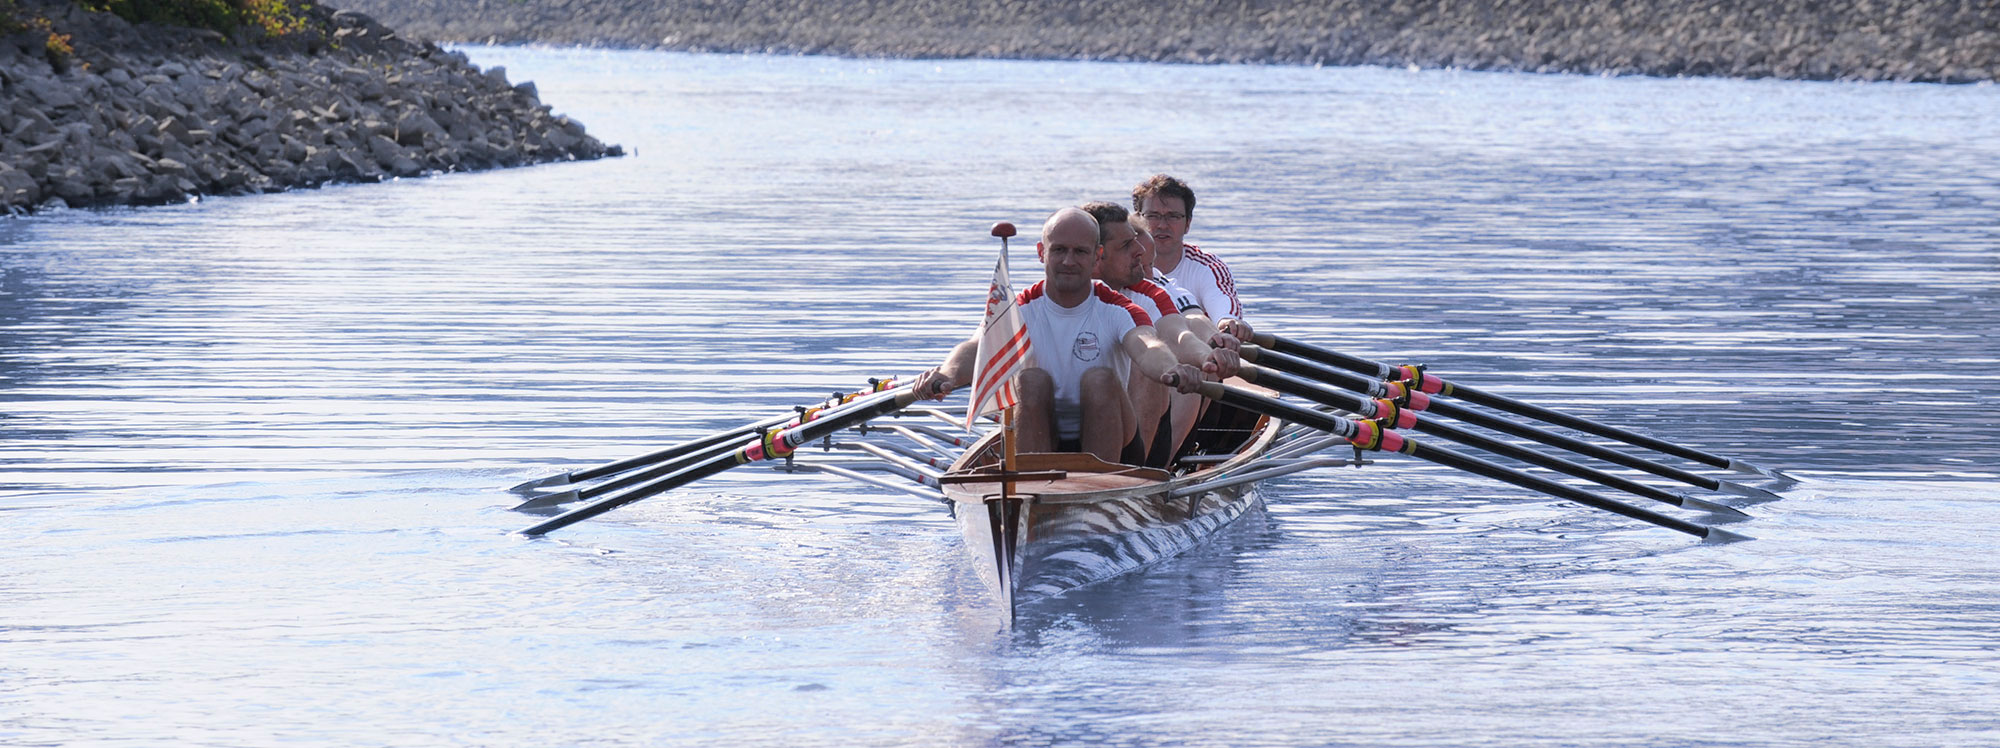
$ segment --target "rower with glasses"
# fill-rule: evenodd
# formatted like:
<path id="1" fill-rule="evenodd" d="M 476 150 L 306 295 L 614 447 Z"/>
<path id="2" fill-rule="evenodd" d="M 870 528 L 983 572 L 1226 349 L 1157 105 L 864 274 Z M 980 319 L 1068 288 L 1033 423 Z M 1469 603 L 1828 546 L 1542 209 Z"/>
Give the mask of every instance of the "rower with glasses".
<path id="1" fill-rule="evenodd" d="M 1139 218 L 1142 240 L 1151 240 L 1154 252 L 1154 265 L 1160 275 L 1193 292 L 1198 303 L 1221 331 L 1241 341 L 1250 340 L 1253 330 L 1245 320 L 1228 266 L 1220 259 L 1186 242 L 1196 201 L 1194 193 L 1183 181 L 1166 174 L 1158 174 L 1135 187 L 1132 193 L 1133 213 Z"/>

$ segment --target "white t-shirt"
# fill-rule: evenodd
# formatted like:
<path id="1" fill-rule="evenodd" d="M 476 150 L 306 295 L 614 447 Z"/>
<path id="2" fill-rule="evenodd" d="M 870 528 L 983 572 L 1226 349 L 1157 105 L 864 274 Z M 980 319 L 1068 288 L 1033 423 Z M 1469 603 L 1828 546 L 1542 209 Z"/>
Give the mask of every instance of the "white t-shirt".
<path id="1" fill-rule="evenodd" d="M 1242 318 L 1242 309 L 1234 288 L 1233 279 L 1226 264 L 1218 258 L 1202 251 L 1193 245 L 1184 245 L 1182 259 L 1173 269 L 1162 274 L 1189 290 L 1207 315 L 1218 323 L 1227 318 Z"/>
<path id="2" fill-rule="evenodd" d="M 1155 269 L 1155 275 L 1148 280 L 1166 293 L 1173 303 L 1175 310 L 1183 313 L 1191 309 L 1197 310 L 1201 309 L 1199 302 L 1191 291 L 1165 275 L 1161 274 Z"/>
<path id="3" fill-rule="evenodd" d="M 1139 306 L 1101 282 L 1093 281 L 1093 294 L 1071 309 L 1060 306 L 1044 294 L 1044 282 L 1038 282 L 1017 294 L 1016 302 L 1028 332 L 1035 366 L 1048 372 L 1054 383 L 1054 405 L 1058 438 L 1078 439 L 1081 428 L 1080 380 L 1087 369 L 1110 366 L 1121 384 L 1128 379 L 1131 363 L 1122 346 L 1123 337 L 1136 327 L 1152 325 L 1152 319 Z"/>
<path id="4" fill-rule="evenodd" d="M 1121 290 L 1123 294 L 1149 316 L 1155 325 L 1166 316 L 1180 313 L 1183 308 L 1171 293 L 1154 282 L 1143 279 Z"/>

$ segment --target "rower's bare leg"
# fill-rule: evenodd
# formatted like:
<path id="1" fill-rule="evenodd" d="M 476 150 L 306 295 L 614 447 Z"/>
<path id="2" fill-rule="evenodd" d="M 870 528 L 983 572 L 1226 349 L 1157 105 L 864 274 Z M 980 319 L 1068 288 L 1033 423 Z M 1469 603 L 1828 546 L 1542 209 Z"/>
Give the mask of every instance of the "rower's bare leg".
<path id="1" fill-rule="evenodd" d="M 1114 371 L 1108 368 L 1098 367 L 1086 371 L 1081 379 L 1079 397 L 1082 408 L 1081 441 L 1083 450 L 1107 462 L 1115 463 L 1120 462 L 1125 445 L 1130 441 L 1137 424 L 1131 401 Z"/>
<path id="2" fill-rule="evenodd" d="M 1136 369 L 1128 379 L 1127 392 L 1133 407 L 1135 424 L 1143 454 L 1151 454 L 1152 445 L 1161 417 L 1166 414 L 1172 392 L 1162 384 L 1144 378 Z"/>
<path id="3" fill-rule="evenodd" d="M 1197 394 L 1187 394 L 1173 393 L 1169 395 L 1172 421 L 1171 433 L 1173 441 L 1170 446 L 1174 454 L 1178 454 L 1182 446 L 1191 434 L 1208 400 Z"/>
<path id="4" fill-rule="evenodd" d="M 1021 452 L 1053 452 L 1056 446 L 1054 412 L 1054 384 L 1051 376 L 1044 370 L 1032 367 L 1023 370 L 1016 376 L 1015 385 L 1020 403 L 1015 421 L 1017 450 Z"/>

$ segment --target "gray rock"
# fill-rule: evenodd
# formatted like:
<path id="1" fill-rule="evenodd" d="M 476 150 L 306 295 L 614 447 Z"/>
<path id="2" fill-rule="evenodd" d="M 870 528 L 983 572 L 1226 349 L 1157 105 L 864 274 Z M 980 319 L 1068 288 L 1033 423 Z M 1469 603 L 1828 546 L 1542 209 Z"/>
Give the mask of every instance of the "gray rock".
<path id="1" fill-rule="evenodd" d="M 12 207 L 30 208 L 39 203 L 42 196 L 42 191 L 37 179 L 23 171 L 9 168 L 0 168 L 0 202 Z"/>
<path id="2" fill-rule="evenodd" d="M 26 97 L 39 103 L 48 110 L 68 109 L 79 104 L 76 95 L 67 87 L 54 80 L 42 78 L 31 78 L 21 82 L 18 86 Z"/>

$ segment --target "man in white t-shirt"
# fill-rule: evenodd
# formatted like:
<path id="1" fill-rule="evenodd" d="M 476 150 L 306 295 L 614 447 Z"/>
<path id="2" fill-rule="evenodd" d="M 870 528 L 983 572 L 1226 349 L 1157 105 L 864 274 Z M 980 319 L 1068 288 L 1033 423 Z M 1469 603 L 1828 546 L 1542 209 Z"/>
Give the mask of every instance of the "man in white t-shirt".
<path id="1" fill-rule="evenodd" d="M 1144 233 L 1152 242 L 1155 252 L 1154 265 L 1161 274 L 1190 290 L 1221 332 L 1228 333 L 1238 340 L 1250 340 L 1252 331 L 1243 314 L 1228 266 L 1220 259 L 1184 241 L 1191 224 L 1196 199 L 1192 191 L 1184 182 L 1166 174 L 1158 174 L 1133 189 L 1133 213 L 1139 217 Z"/>
<path id="2" fill-rule="evenodd" d="M 1016 420 L 1018 448 L 1022 451 L 1086 451 L 1108 462 L 1119 462 L 1137 429 L 1137 418 L 1125 385 L 1132 372 L 1185 393 L 1193 391 L 1203 378 L 1202 369 L 1181 362 L 1157 336 L 1151 317 L 1123 295 L 1092 279 L 1102 249 L 1097 222 L 1081 209 L 1065 208 L 1053 214 L 1044 225 L 1037 252 L 1044 265 L 1044 279 L 1017 294 L 1016 301 L 1028 331 L 1034 363 L 1015 379 L 1021 407 Z M 920 374 L 914 383 L 916 391 L 937 398 L 971 382 L 977 347 L 977 336 L 957 346 L 939 367 Z"/>
<path id="3" fill-rule="evenodd" d="M 1232 347 L 1212 347 L 1210 337 L 1199 335 L 1192 329 L 1191 320 L 1209 329 L 1211 337 L 1216 333 L 1190 292 L 1166 279 L 1152 279 L 1151 255 L 1143 250 L 1122 206 L 1107 202 L 1092 202 L 1081 207 L 1099 223 L 1102 249 L 1095 275 L 1098 280 L 1119 291 L 1154 318 L 1156 333 L 1182 363 L 1203 367 L 1205 373 L 1217 380 L 1233 376 L 1241 362 Z M 1135 375 L 1127 379 L 1127 391 L 1133 401 L 1138 427 L 1136 455 L 1128 455 L 1134 462 L 1163 467 L 1178 448 L 1180 431 L 1163 427 L 1173 393 L 1164 386 Z M 1198 395 L 1182 395 L 1198 401 Z"/>

